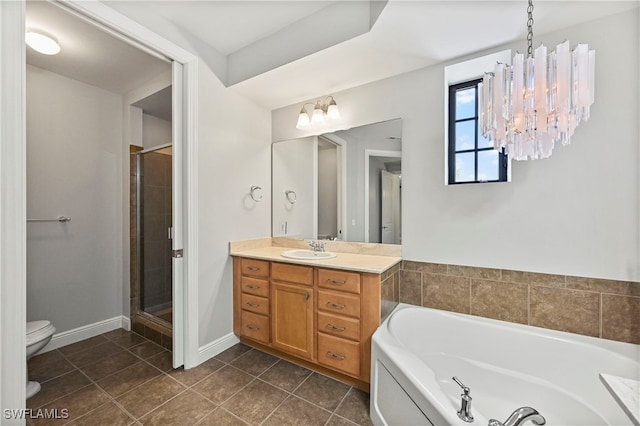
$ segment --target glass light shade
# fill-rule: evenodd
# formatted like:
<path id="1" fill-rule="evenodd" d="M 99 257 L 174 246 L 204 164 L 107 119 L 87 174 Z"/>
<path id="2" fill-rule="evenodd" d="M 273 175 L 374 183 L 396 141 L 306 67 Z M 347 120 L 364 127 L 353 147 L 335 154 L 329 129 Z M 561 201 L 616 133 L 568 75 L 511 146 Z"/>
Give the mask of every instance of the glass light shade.
<path id="1" fill-rule="evenodd" d="M 318 103 L 314 109 L 312 116 L 311 121 L 314 124 L 319 124 L 324 122 L 324 113 L 322 109 Z"/>
<path id="2" fill-rule="evenodd" d="M 32 31 L 27 31 L 25 35 L 25 40 L 28 45 L 35 50 L 40 53 L 47 55 L 54 55 L 59 53 L 61 49 L 60 46 L 55 39 L 47 35 L 38 32 Z"/>
<path id="3" fill-rule="evenodd" d="M 298 117 L 296 128 L 299 129 L 303 129 L 309 127 L 310 123 L 310 119 L 308 114 L 303 108 L 300 113 Z"/>
<path id="4" fill-rule="evenodd" d="M 340 114 L 337 106 L 335 102 L 335 101 L 332 100 L 328 107 L 327 112 L 327 117 L 330 119 L 338 119 L 340 118 Z"/>
<path id="5" fill-rule="evenodd" d="M 595 51 L 589 50 L 587 44 L 579 44 L 571 51 L 568 40 L 556 46 L 556 51 L 547 54 L 547 47 L 541 46 L 535 50 L 534 55 L 526 58 L 521 54 L 516 54 L 511 65 L 497 64 L 494 72 L 485 74 L 479 90 L 479 103 L 481 131 L 484 137 L 492 142 L 495 149 L 504 149 L 508 156 L 515 160 L 548 158 L 551 154 L 555 143 L 569 144 L 576 128 L 583 121 L 588 121 L 590 114 L 590 107 L 594 101 L 594 77 Z"/>

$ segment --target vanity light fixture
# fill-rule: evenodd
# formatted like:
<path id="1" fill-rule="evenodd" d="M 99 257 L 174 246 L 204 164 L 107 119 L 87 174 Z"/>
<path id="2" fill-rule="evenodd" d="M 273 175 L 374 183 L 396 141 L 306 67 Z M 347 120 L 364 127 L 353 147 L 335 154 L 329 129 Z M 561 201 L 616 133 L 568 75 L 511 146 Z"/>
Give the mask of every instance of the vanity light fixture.
<path id="1" fill-rule="evenodd" d="M 324 123 L 326 119 L 334 120 L 340 118 L 339 110 L 333 96 L 328 96 L 324 101 L 318 100 L 314 103 L 308 102 L 303 105 L 299 114 L 296 128 L 301 129 L 307 128 L 312 124 L 319 124 Z M 305 107 L 308 105 L 315 105 L 311 116 L 311 118 Z"/>
<path id="2" fill-rule="evenodd" d="M 26 44 L 38 52 L 47 55 L 55 55 L 59 53 L 61 49 L 59 44 L 56 39 L 52 36 L 43 32 L 38 30 L 29 29 L 26 31 L 25 38 Z"/>
<path id="3" fill-rule="evenodd" d="M 495 149 L 505 149 L 505 153 L 514 160 L 549 158 L 556 142 L 568 145 L 577 126 L 590 118 L 590 107 L 594 101 L 594 84 L 595 52 L 585 44 L 579 44 L 571 51 L 568 40 L 558 45 L 549 55 L 544 44 L 533 51 L 533 1 L 529 0 L 528 5 L 527 37 L 528 45 L 527 57 L 519 53 L 514 56 L 512 65 L 496 64 L 494 72 L 484 74 L 482 89 L 478 91 L 479 116 L 482 135 L 494 144 Z"/>

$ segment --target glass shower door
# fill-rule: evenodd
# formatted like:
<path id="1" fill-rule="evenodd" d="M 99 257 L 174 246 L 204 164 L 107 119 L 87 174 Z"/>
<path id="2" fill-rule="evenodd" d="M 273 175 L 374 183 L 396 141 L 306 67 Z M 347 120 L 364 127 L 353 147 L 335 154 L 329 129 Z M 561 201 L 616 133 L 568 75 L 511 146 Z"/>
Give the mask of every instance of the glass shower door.
<path id="1" fill-rule="evenodd" d="M 172 227 L 172 147 L 168 146 L 154 150 L 141 151 L 138 155 L 138 210 L 137 214 L 138 226 L 138 269 L 140 288 L 140 310 L 169 324 L 172 322 L 172 243 L 171 239 Z"/>

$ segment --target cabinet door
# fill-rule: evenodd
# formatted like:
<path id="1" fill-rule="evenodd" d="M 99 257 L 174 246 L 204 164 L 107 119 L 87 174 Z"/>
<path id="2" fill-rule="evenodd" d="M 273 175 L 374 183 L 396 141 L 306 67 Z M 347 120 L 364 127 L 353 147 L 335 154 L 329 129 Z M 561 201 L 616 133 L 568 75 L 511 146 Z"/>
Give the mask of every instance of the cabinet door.
<path id="1" fill-rule="evenodd" d="M 272 346 L 297 356 L 312 360 L 314 351 L 313 302 L 313 290 L 307 287 L 272 282 Z"/>

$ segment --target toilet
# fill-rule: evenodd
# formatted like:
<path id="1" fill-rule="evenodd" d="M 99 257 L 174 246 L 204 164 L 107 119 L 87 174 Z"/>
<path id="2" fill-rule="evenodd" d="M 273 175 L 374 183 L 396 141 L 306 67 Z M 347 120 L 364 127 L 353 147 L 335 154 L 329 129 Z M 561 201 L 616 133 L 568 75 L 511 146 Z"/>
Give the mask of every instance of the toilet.
<path id="1" fill-rule="evenodd" d="M 48 344 L 55 332 L 55 329 L 51 322 L 46 320 L 40 320 L 38 321 L 27 322 L 26 333 L 26 358 L 27 360 L 37 353 Z M 28 371 L 27 373 L 27 378 L 26 397 L 29 398 L 36 394 L 40 390 L 41 386 L 37 381 L 28 381 Z"/>

